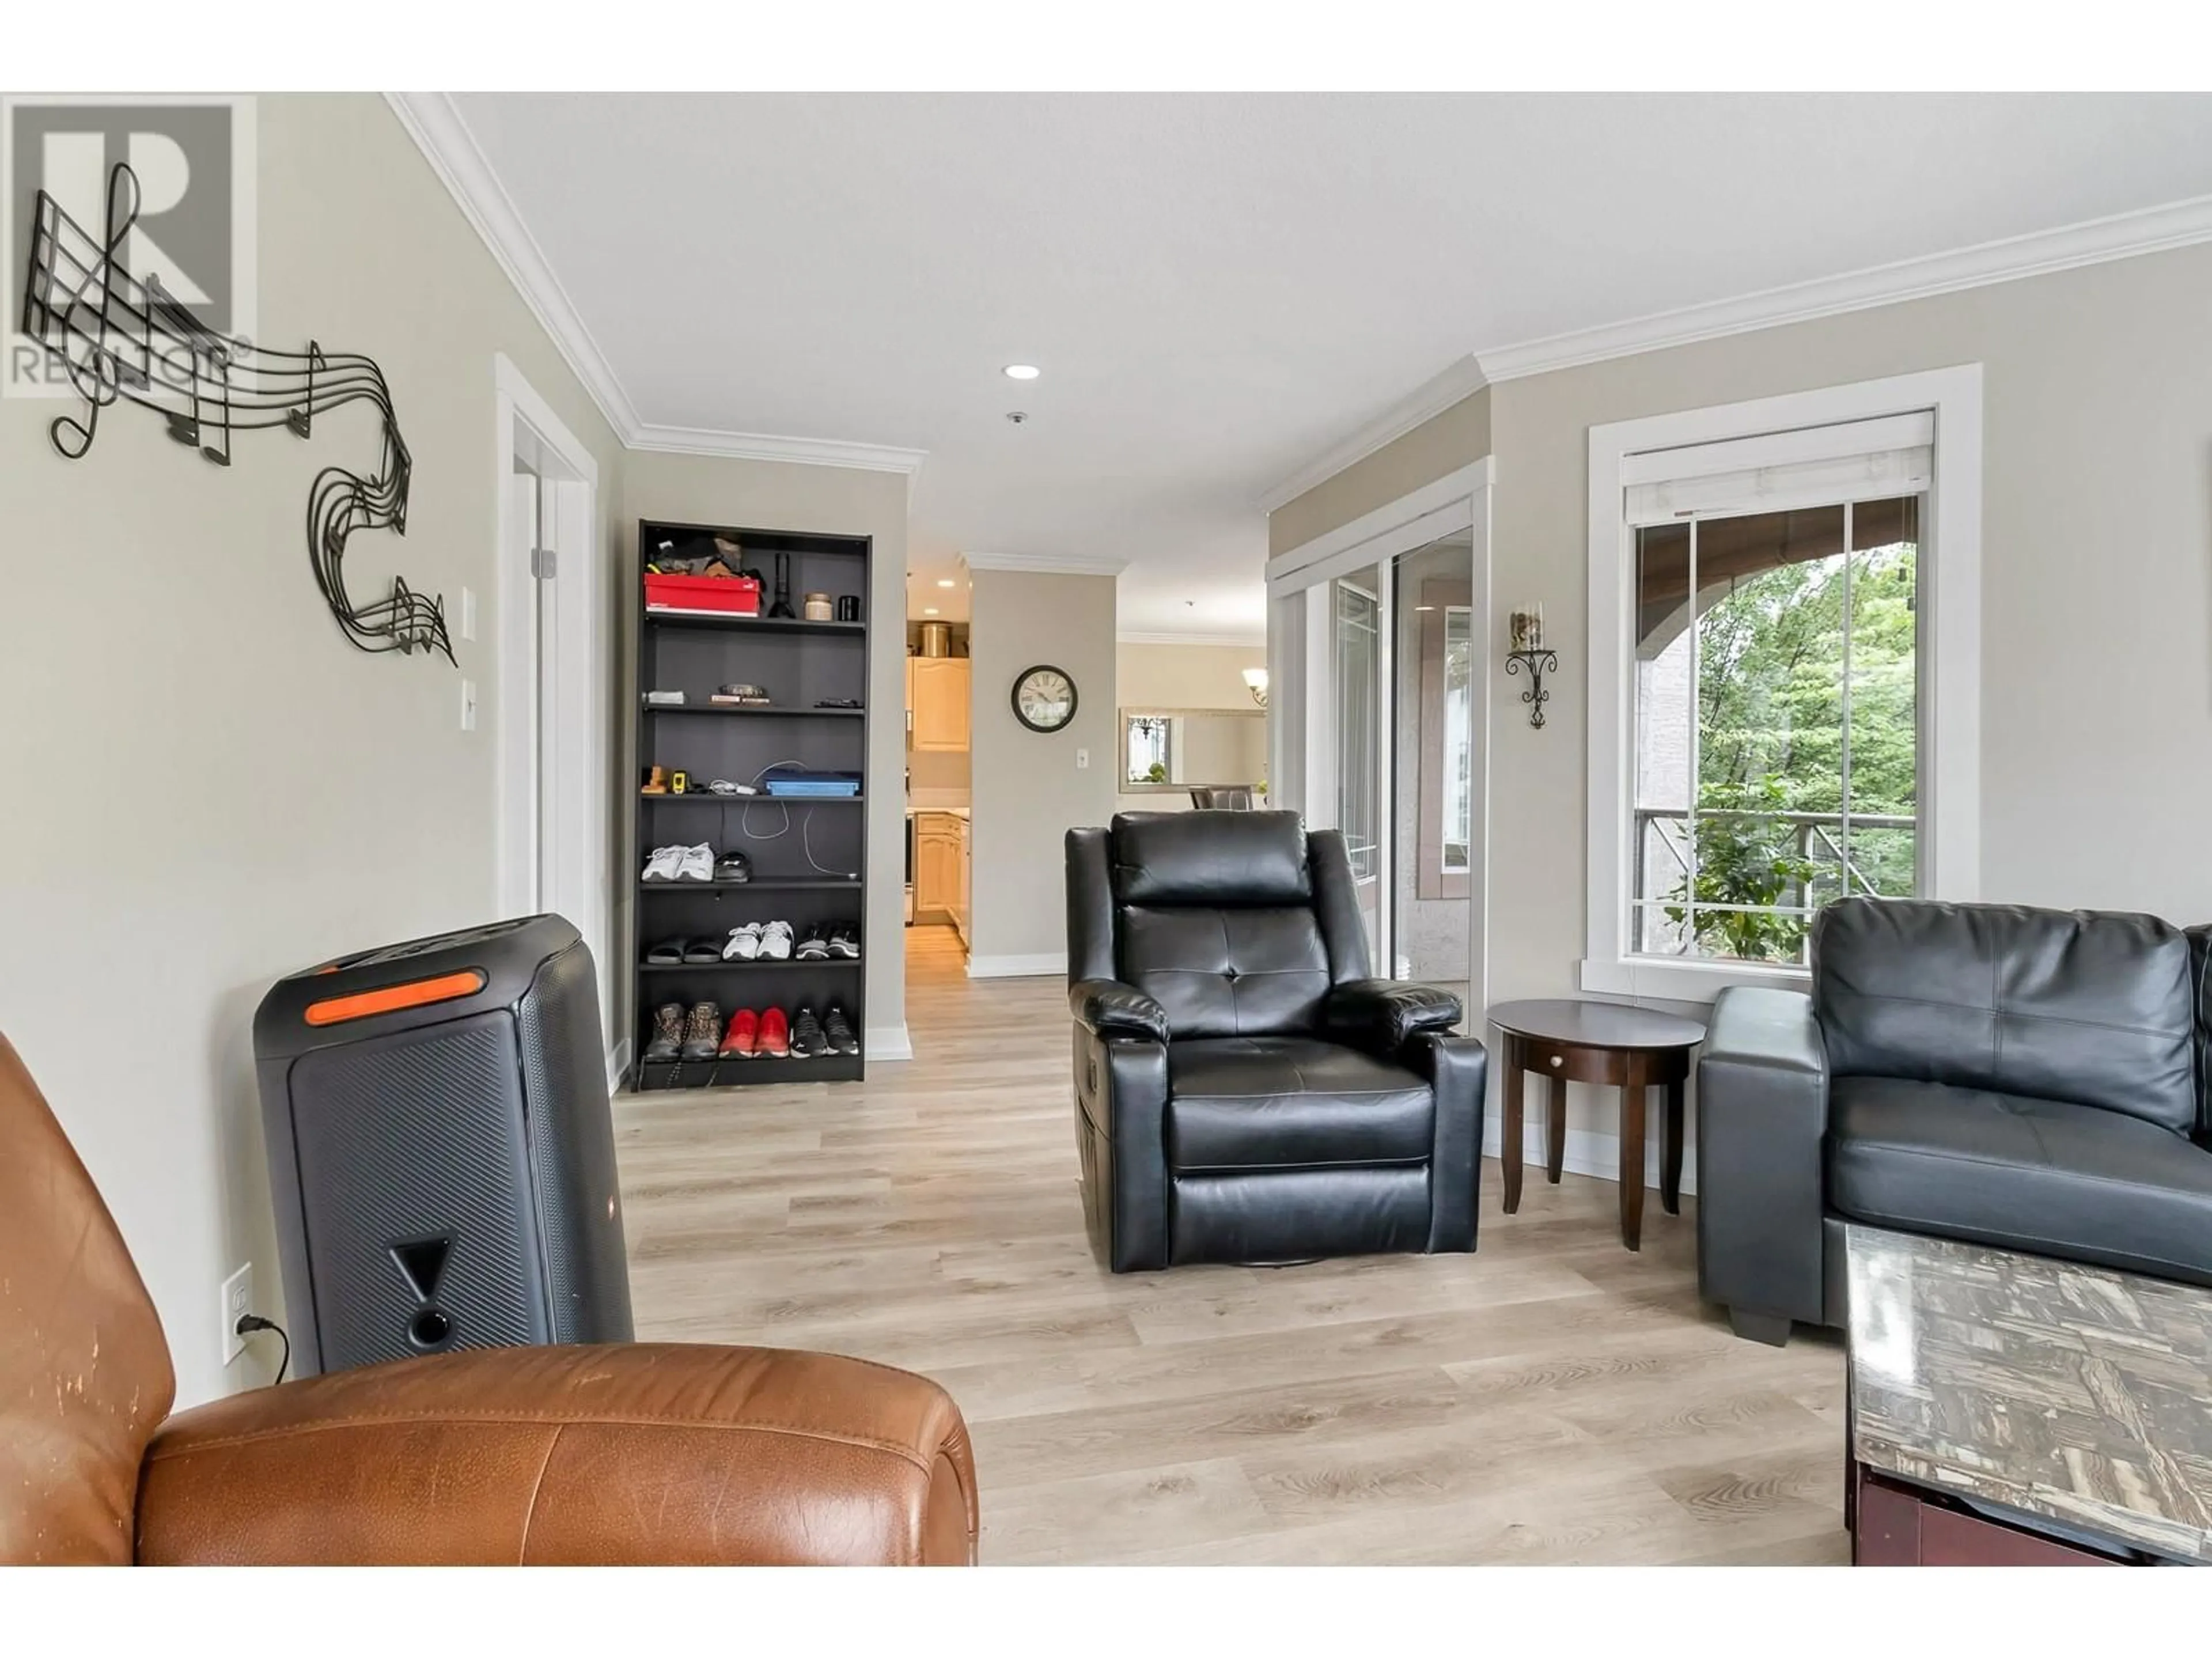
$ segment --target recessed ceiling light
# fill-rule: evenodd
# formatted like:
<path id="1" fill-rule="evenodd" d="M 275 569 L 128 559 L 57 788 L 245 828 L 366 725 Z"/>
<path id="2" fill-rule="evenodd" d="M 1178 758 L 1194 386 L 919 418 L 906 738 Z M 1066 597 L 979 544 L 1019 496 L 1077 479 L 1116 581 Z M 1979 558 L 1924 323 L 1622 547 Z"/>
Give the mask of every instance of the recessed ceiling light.
<path id="1" fill-rule="evenodd" d="M 1042 371 L 1037 366 L 1029 364 L 1017 363 L 1006 366 L 1002 372 L 1007 378 L 1021 381 L 1033 380 L 1040 377 Z"/>
<path id="2" fill-rule="evenodd" d="M 936 585 L 941 589 L 951 589 L 956 587 L 956 581 L 951 579 L 938 579 Z"/>
<path id="3" fill-rule="evenodd" d="M 925 616 L 936 616 L 940 614 L 937 607 L 926 607 L 923 612 Z"/>

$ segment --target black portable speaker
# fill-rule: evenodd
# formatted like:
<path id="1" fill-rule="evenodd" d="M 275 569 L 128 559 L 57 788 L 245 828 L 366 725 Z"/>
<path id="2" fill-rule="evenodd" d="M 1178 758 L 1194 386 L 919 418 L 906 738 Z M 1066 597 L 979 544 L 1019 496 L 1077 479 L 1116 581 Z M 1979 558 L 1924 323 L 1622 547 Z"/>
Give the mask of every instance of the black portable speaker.
<path id="1" fill-rule="evenodd" d="M 453 1348 L 631 1340 L 633 1332 L 597 988 L 592 955 L 571 924 L 543 915 L 361 952 L 278 981 L 257 1011 L 254 1040 L 294 1359 L 302 1376 Z"/>

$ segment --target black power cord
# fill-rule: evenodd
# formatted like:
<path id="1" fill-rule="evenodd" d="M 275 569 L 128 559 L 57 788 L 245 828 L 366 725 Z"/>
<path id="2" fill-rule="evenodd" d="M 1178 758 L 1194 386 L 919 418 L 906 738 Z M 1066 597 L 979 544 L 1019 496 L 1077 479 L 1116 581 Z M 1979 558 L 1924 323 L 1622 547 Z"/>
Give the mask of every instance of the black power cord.
<path id="1" fill-rule="evenodd" d="M 275 1382 L 281 1384 L 289 1370 L 290 1347 L 288 1334 L 275 1322 L 249 1313 L 240 1316 L 234 1328 L 241 1338 L 264 1330 L 276 1333 L 283 1344 L 282 1358 Z"/>

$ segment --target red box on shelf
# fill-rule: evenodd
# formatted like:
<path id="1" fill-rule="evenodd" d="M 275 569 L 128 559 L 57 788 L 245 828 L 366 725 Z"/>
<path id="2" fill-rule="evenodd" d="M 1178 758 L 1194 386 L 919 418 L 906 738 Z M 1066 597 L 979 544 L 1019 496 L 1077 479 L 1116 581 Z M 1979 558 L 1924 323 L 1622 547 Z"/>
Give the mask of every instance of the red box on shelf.
<path id="1" fill-rule="evenodd" d="M 649 611 L 713 615 L 758 616 L 763 584 L 750 577 L 695 576 L 648 573 L 644 575 L 646 608 Z"/>

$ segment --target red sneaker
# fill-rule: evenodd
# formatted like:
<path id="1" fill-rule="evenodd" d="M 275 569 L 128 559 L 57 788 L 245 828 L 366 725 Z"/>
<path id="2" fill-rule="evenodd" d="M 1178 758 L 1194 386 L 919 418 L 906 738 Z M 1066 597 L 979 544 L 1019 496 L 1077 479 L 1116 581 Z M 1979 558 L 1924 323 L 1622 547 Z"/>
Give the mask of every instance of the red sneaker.
<path id="1" fill-rule="evenodd" d="M 739 1058 L 747 1059 L 757 1057 L 760 1024 L 757 1013 L 746 1008 L 737 1012 L 731 1018 L 726 1033 L 720 1050 L 720 1057 L 723 1059 Z"/>
<path id="2" fill-rule="evenodd" d="M 780 1059 L 788 1058 L 790 1054 L 789 1030 L 787 1016 L 781 1009 L 771 1007 L 761 1014 L 758 1027 L 757 1052 L 761 1056 Z"/>

